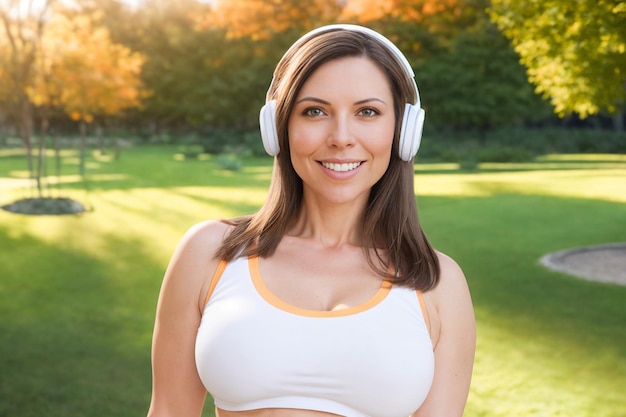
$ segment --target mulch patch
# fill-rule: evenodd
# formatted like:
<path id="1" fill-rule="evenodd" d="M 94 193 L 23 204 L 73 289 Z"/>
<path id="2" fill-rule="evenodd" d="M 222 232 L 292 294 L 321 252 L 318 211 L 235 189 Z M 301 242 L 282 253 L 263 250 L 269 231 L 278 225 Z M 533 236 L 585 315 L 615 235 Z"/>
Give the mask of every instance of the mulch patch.
<path id="1" fill-rule="evenodd" d="M 80 214 L 87 211 L 85 207 L 80 203 L 74 200 L 67 198 L 25 198 L 5 205 L 1 207 L 3 210 L 15 213 L 30 215 L 55 215 Z"/>

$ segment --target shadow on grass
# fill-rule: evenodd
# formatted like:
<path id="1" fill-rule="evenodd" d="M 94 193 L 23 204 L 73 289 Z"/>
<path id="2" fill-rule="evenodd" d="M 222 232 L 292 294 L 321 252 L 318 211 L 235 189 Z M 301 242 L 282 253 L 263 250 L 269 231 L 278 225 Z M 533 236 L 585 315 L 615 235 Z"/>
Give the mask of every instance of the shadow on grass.
<path id="1" fill-rule="evenodd" d="M 215 155 L 203 160 L 180 160 L 176 158 L 178 151 L 176 146 L 160 146 L 156 145 L 126 149 L 119 160 L 101 160 L 96 157 L 95 151 L 87 158 L 85 178 L 78 176 L 78 158 L 66 156 L 62 164 L 62 169 L 59 178 L 52 171 L 44 181 L 44 191 L 49 185 L 54 195 L 62 195 L 64 191 L 85 190 L 89 192 L 96 191 L 123 190 L 138 188 L 165 188 L 190 186 L 230 187 L 241 186 L 242 180 L 249 187 L 260 187 L 265 189 L 270 181 L 273 158 L 252 158 L 242 157 L 243 169 L 236 171 L 221 169 Z M 23 188 L 29 188 L 28 173 L 25 168 L 25 161 L 0 158 L 0 192 L 2 189 L 2 176 L 7 183 L 21 181 Z M 53 158 L 48 158 L 48 166 L 54 166 Z M 34 192 L 34 181 L 32 185 Z"/>
<path id="2" fill-rule="evenodd" d="M 47 244 L 28 235 L 16 235 L 14 230 L 0 224 L 0 284 L 2 299 L 0 308 L 0 368 L 3 372 L 0 381 L 0 416 L 116 416 L 145 415 L 149 399 L 150 383 L 149 344 L 154 307 L 162 268 L 150 261 L 150 256 L 142 251 L 141 242 L 123 241 L 115 237 L 108 237 L 106 250 L 112 254 L 121 252 L 141 262 L 145 276 L 129 276 L 129 271 L 75 249 Z"/>
<path id="3" fill-rule="evenodd" d="M 476 401 L 470 401 L 470 416 L 537 415 L 542 415 L 617 416 L 626 406 L 615 388 L 626 386 L 626 288 L 588 282 L 547 270 L 537 263 L 543 254 L 564 248 L 626 240 L 626 206 L 622 203 L 599 200 L 516 193 L 509 182 L 469 184 L 485 196 L 419 196 L 418 201 L 425 230 L 436 247 L 456 259 L 465 271 L 473 294 L 479 329 L 479 345 L 476 370 Z M 91 415 L 122 416 L 145 414 L 150 389 L 149 346 L 155 302 L 164 267 L 143 247 L 145 236 L 128 240 L 116 235 L 105 235 L 102 252 L 91 256 L 71 243 L 72 233 L 68 233 L 65 243 L 53 245 L 18 232 L 19 228 L 0 224 L 0 313 L 4 319 L 0 325 L 0 367 L 9 378 L 0 379 L 0 398 L 0 415 L 31 416 Z M 149 149 L 140 156 L 90 167 L 91 174 L 103 175 L 103 181 L 91 180 L 92 189 L 123 190 L 142 188 L 165 188 L 167 200 L 183 197 L 177 207 L 158 201 L 154 206 L 127 201 L 130 193 L 110 193 L 112 214 L 103 210 L 108 221 L 131 223 L 149 217 L 166 226 L 178 219 L 180 228 L 192 214 L 181 208 L 187 198 L 199 203 L 200 210 L 216 207 L 221 211 L 253 211 L 257 204 L 227 198 L 221 193 L 205 196 L 206 187 L 267 190 L 272 161 L 252 159 L 241 172 L 216 171 L 211 161 L 175 161 L 168 149 Z M 582 410 L 577 402 L 584 401 L 599 407 L 610 407 L 613 400 L 615 412 Z M 435 192 L 451 178 L 447 177 L 432 187 Z M 578 187 L 580 178 L 573 178 L 565 186 Z M 136 201 L 153 203 L 141 194 Z M 198 192 L 181 187 L 200 187 Z M 559 401 L 566 405 L 551 405 Z"/>
<path id="4" fill-rule="evenodd" d="M 479 326 L 479 348 L 475 378 L 477 386 L 495 366 L 484 361 L 505 361 L 513 381 L 520 376 L 529 378 L 528 384 L 520 387 L 502 379 L 497 382 L 499 389 L 520 394 L 534 385 L 559 385 L 559 378 L 566 378 L 564 389 L 543 392 L 553 400 L 570 389 L 567 381 L 583 376 L 577 382 L 591 402 L 603 402 L 610 393 L 606 385 L 622 386 L 624 382 L 626 331 L 625 289 L 576 279 L 546 270 L 537 263 L 541 254 L 563 247 L 624 238 L 616 224 L 626 224 L 624 205 L 602 201 L 504 194 L 488 197 L 420 197 L 420 211 L 425 228 L 436 247 L 454 257 L 465 270 L 473 294 Z M 0 305 L 0 366 L 7 377 L 0 384 L 0 406 L 0 415 L 21 416 L 51 416 L 86 415 L 113 416 L 144 415 L 149 399 L 150 382 L 149 349 L 155 303 L 163 268 L 144 247 L 140 239 L 124 239 L 116 235 L 106 235 L 101 253 L 90 255 L 73 247 L 70 241 L 74 232 L 67 232 L 67 243 L 52 245 L 0 224 L 0 286 L 3 299 Z M 544 401 L 540 394 L 523 400 L 524 404 Z M 499 393 L 491 393 L 492 401 L 503 400 Z M 487 402 L 484 416 L 495 405 Z M 542 383 L 529 383 L 535 377 Z"/>
<path id="5" fill-rule="evenodd" d="M 534 195 L 500 194 L 487 197 L 424 197 L 419 199 L 421 216 L 425 229 L 434 245 L 457 260 L 464 270 L 471 288 L 478 324 L 478 347 L 475 371 L 476 401 L 472 402 L 474 415 L 534 415 L 532 410 L 543 410 L 541 415 L 620 416 L 626 403 L 618 387 L 626 385 L 626 287 L 592 282 L 548 270 L 539 264 L 539 257 L 549 252 L 575 246 L 622 241 L 626 240 L 626 205 L 616 202 Z M 516 412 L 495 413 L 496 408 L 502 410 L 503 404 L 510 404 Z"/>
<path id="6" fill-rule="evenodd" d="M 594 200 L 532 195 L 502 194 L 487 197 L 420 197 L 419 202 L 422 222 L 434 245 L 455 258 L 465 270 L 469 280 L 473 287 L 478 308 L 490 311 L 494 317 L 529 316 L 534 328 L 540 328 L 559 318 L 569 321 L 573 319 L 583 328 L 590 327 L 601 328 L 603 324 L 626 323 L 626 306 L 619 301 L 626 299 L 626 287 L 587 281 L 549 270 L 539 264 L 539 258 L 546 253 L 564 248 L 626 240 L 626 204 Z M 626 326 L 619 331 L 608 336 L 600 342 L 605 343 L 611 339 L 626 343 Z M 567 327 L 560 321 L 550 330 L 557 334 Z M 457 216 L 465 216 L 463 221 L 453 221 Z"/>

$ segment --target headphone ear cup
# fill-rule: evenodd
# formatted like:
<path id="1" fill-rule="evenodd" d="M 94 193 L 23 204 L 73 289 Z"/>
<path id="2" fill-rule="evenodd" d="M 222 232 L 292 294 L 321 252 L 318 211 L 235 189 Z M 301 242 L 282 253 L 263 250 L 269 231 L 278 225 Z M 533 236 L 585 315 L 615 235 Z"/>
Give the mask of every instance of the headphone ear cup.
<path id="1" fill-rule="evenodd" d="M 280 150 L 277 133 L 276 122 L 276 100 L 270 100 L 260 109 L 259 120 L 261 137 L 264 148 L 267 153 L 272 156 L 276 156 Z"/>
<path id="2" fill-rule="evenodd" d="M 405 108 L 399 142 L 399 155 L 401 159 L 408 162 L 413 160 L 419 148 L 421 140 L 425 115 L 424 110 L 417 106 L 409 103 L 406 103 Z"/>

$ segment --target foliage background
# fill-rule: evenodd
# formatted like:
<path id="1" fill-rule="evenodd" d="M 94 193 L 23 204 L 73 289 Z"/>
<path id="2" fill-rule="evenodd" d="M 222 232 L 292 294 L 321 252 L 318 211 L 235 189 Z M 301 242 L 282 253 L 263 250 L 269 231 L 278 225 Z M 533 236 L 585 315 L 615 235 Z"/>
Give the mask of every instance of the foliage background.
<path id="1" fill-rule="evenodd" d="M 215 144 L 214 133 L 228 131 L 228 138 L 239 138 L 258 128 L 258 114 L 276 62 L 291 43 L 304 32 L 318 25 L 339 22 L 363 24 L 379 30 L 399 45 L 415 68 L 429 127 L 442 134 L 459 131 L 484 133 L 504 126 L 527 127 L 560 126 L 623 130 L 626 34 L 621 23 L 626 13 L 625 3 L 613 0 L 568 2 L 563 0 L 509 2 L 504 0 L 382 0 L 316 1 L 282 0 L 269 3 L 262 0 L 236 0 L 203 2 L 196 0 L 142 0 L 134 7 L 120 0 L 74 0 L 71 4 L 60 0 L 5 0 L 0 8 L 3 26 L 10 29 L 0 33 L 0 125 L 7 134 L 21 137 L 26 142 L 45 120 L 52 134 L 76 134 L 78 121 L 88 122 L 88 132 L 123 130 L 134 137 L 156 142 L 184 136 L 212 151 L 246 142 Z M 74 47 L 90 54 L 70 53 Z"/>
<path id="2" fill-rule="evenodd" d="M 536 261 L 544 253 L 569 247 L 624 240 L 626 222 L 624 104 L 624 2 L 609 0 L 564 1 L 440 0 L 261 1 L 144 0 L 137 9 L 117 0 L 75 0 L 69 4 L 59 0 L 0 0 L 0 133 L 0 203 L 36 195 L 32 180 L 49 196 L 67 196 L 83 202 L 90 211 L 82 216 L 20 216 L 0 210 L 0 336 L 0 416 L 83 415 L 121 416 L 145 414 L 150 394 L 149 349 L 156 297 L 165 265 L 183 231 L 197 221 L 252 212 L 262 203 L 270 176 L 271 159 L 262 157 L 257 118 L 275 63 L 290 44 L 309 28 L 331 22 L 361 23 L 380 30 L 400 46 L 414 66 L 427 116 L 425 139 L 417 160 L 416 187 L 423 224 L 435 245 L 455 258 L 465 269 L 473 292 L 479 328 L 479 345 L 467 416 L 513 416 L 622 417 L 626 404 L 620 388 L 626 385 L 626 328 L 625 291 L 620 287 L 582 281 L 543 269 Z M 213 415 L 209 401 L 204 415 Z"/>

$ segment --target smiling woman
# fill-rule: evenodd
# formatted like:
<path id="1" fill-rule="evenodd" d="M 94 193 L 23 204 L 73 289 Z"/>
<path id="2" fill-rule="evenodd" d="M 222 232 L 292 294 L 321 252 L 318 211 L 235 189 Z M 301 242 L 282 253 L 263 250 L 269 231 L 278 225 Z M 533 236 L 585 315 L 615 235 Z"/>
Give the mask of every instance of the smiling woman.
<path id="1" fill-rule="evenodd" d="M 332 204 L 352 203 L 358 198 L 362 199 L 360 206 L 365 206 L 371 188 L 385 173 L 390 161 L 395 125 L 394 101 L 389 84 L 383 72 L 367 57 L 351 57 L 331 61 L 323 65 L 309 78 L 300 91 L 288 122 L 289 144 L 292 166 L 303 182 L 305 200 L 323 204 L 325 200 Z"/>
<path id="2" fill-rule="evenodd" d="M 297 41 L 280 60 L 259 117 L 264 148 L 276 158 L 268 198 L 257 213 L 233 219 L 203 222 L 191 228 L 178 246 L 167 269 L 160 293 L 153 338 L 153 390 L 149 416 L 200 415 L 207 390 L 214 399 L 217 417 L 419 417 L 437 415 L 459 417 L 463 414 L 471 377 L 475 344 L 475 326 L 471 299 L 463 272 L 452 259 L 433 249 L 419 224 L 415 200 L 413 158 L 419 147 L 424 116 L 412 69 L 400 51 L 387 39 L 370 29 L 348 25 L 333 25 L 314 30 Z"/>

